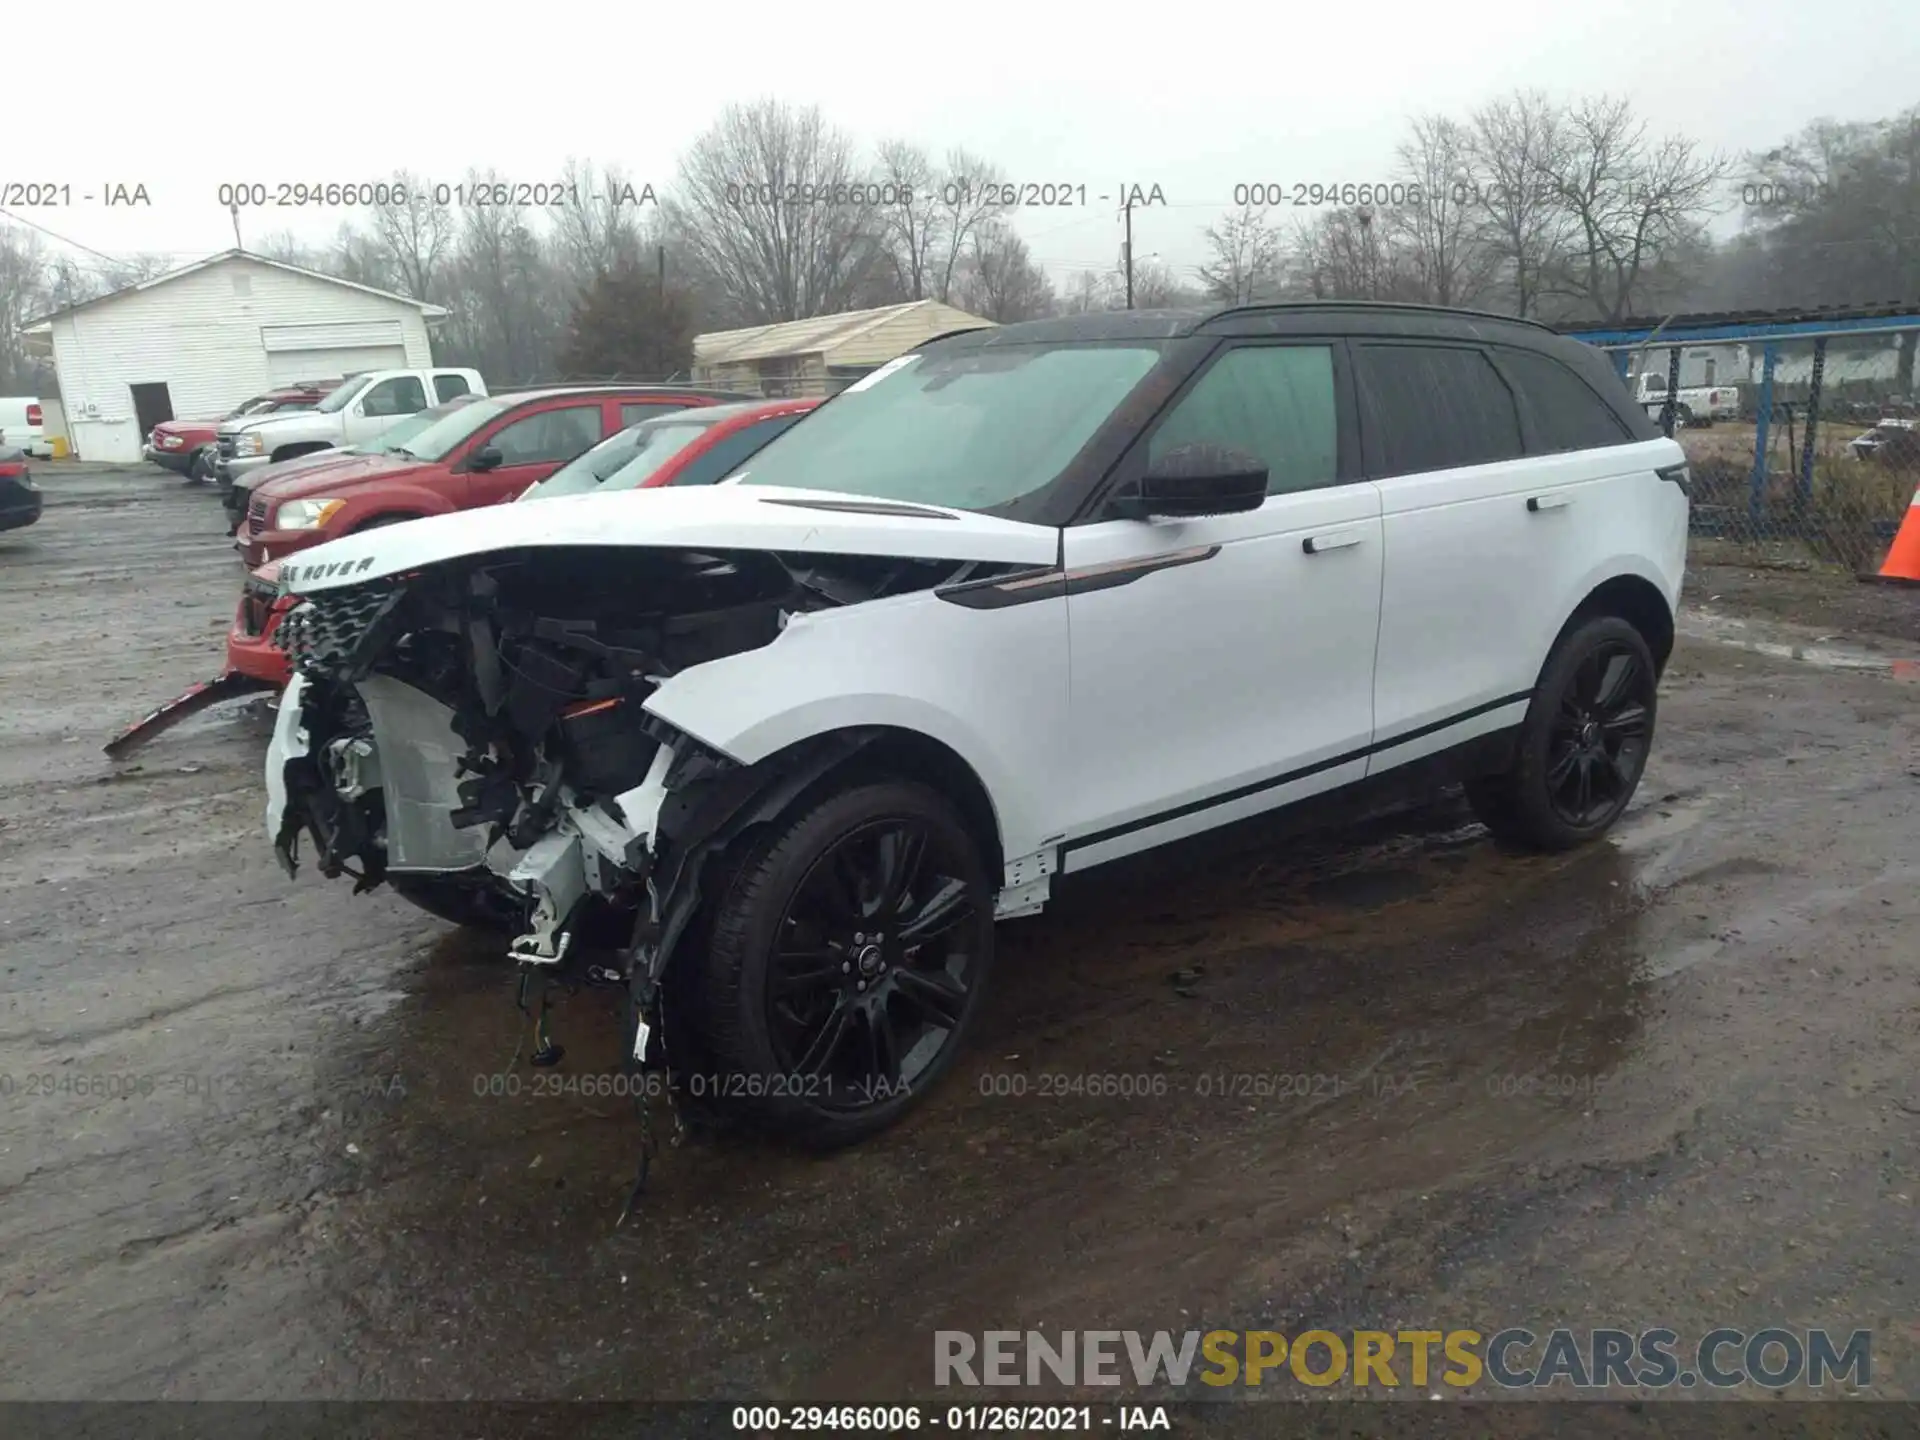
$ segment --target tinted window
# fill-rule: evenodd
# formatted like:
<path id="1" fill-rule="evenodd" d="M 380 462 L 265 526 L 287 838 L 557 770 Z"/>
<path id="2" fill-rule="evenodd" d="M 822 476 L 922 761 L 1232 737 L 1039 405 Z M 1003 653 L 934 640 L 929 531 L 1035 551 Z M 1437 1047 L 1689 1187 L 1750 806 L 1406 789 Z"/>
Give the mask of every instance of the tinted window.
<path id="1" fill-rule="evenodd" d="M 1417 346 L 1363 346 L 1359 347 L 1357 372 L 1364 413 L 1380 475 L 1400 475 L 1514 459 L 1523 453 L 1516 407 L 1510 391 L 1490 361 L 1478 350 Z"/>
<path id="2" fill-rule="evenodd" d="M 435 376 L 435 388 L 438 400 L 442 402 L 470 393 L 470 385 L 464 377 L 455 373 L 440 373 Z"/>
<path id="3" fill-rule="evenodd" d="M 1632 437 L 1615 414 L 1583 380 L 1553 358 L 1528 351 L 1502 350 L 1499 361 L 1530 418 L 1534 453 L 1555 453 L 1629 443 Z"/>
<path id="4" fill-rule="evenodd" d="M 362 404 L 364 414 L 369 417 L 410 415 L 427 407 L 424 385 L 417 376 L 399 376 L 383 380 L 369 389 Z"/>
<path id="5" fill-rule="evenodd" d="M 678 401 L 622 403 L 620 410 L 622 427 L 635 424 L 689 407 Z"/>
<path id="6" fill-rule="evenodd" d="M 641 488 L 678 453 L 702 439 L 710 427 L 707 423 L 675 423 L 648 425 L 643 429 L 641 446 L 622 467 L 605 480 L 599 488 L 608 492 Z"/>
<path id="7" fill-rule="evenodd" d="M 1230 446 L 1261 457 L 1268 465 L 1268 493 L 1275 494 L 1322 487 L 1335 483 L 1338 433 L 1336 396 L 1331 349 L 1321 346 L 1268 346 L 1231 350 L 1218 358 L 1155 431 L 1149 445 L 1149 462 L 1181 444 L 1208 442 Z"/>
<path id="8" fill-rule="evenodd" d="M 646 443 L 652 431 L 640 425 L 629 425 L 591 448 L 562 467 L 522 495 L 522 499 L 540 499 L 563 495 L 586 493 L 593 490 L 631 461 Z"/>
<path id="9" fill-rule="evenodd" d="M 509 424 L 494 435 L 487 443 L 501 451 L 505 466 L 569 461 L 600 440 L 600 407 L 597 403 L 546 410 Z"/>
<path id="10" fill-rule="evenodd" d="M 717 441 L 708 449 L 692 459 L 667 482 L 675 486 L 713 484 L 749 459 L 771 440 L 797 422 L 803 416 L 795 414 L 767 419 L 744 427 Z"/>

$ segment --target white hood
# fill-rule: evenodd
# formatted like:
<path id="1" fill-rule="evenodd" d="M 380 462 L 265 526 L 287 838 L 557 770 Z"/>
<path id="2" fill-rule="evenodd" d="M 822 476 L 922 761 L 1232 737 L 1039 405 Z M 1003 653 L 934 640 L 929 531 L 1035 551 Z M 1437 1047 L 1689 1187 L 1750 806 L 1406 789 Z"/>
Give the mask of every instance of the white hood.
<path id="1" fill-rule="evenodd" d="M 1059 535 L 1053 528 L 958 511 L 834 492 L 733 484 L 558 497 L 527 504 L 502 504 L 409 522 L 335 540 L 289 557 L 281 569 L 281 585 L 294 593 L 309 594 L 465 557 L 532 547 L 595 546 L 754 550 L 1047 565 L 1058 559 Z"/>

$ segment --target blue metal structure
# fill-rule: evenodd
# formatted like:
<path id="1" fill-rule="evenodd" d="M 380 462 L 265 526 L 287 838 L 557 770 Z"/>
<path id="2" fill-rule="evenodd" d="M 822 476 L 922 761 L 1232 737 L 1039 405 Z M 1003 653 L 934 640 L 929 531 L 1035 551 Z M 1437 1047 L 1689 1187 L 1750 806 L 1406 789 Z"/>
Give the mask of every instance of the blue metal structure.
<path id="1" fill-rule="evenodd" d="M 1920 330 L 1920 303 L 1905 302 L 1841 308 L 1736 312 L 1636 318 L 1562 327 L 1560 332 L 1609 352 L 1617 372 L 1626 380 L 1631 354 L 1643 348 L 1669 350 L 1667 398 L 1661 417 L 1662 429 L 1673 434 L 1674 394 L 1678 387 L 1681 350 L 1688 346 L 1721 343 L 1759 344 L 1762 348 L 1762 369 L 1757 404 L 1755 448 L 1748 495 L 1748 519 L 1757 534 L 1762 522 L 1767 476 L 1766 461 L 1774 401 L 1774 378 L 1782 342 L 1812 341 L 1814 354 L 1805 417 L 1805 433 L 1796 474 L 1795 509 L 1803 518 L 1811 502 L 1816 433 L 1828 342 L 1833 339 L 1855 339 Z"/>

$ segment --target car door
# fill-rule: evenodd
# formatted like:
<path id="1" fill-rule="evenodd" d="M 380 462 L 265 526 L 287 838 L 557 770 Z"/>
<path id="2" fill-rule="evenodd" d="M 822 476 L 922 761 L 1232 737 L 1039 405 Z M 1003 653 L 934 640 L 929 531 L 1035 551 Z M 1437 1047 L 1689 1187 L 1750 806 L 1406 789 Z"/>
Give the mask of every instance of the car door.
<path id="1" fill-rule="evenodd" d="M 1336 339 L 1279 343 L 1234 343 L 1218 351 L 1119 463 L 1116 490 L 1123 493 L 1154 457 L 1177 445 L 1208 440 L 1253 453 L 1268 463 L 1270 492 L 1260 508 L 1247 513 L 1181 520 L 1094 519 L 1062 531 L 1069 621 L 1074 806 L 1061 864 L 1070 872 L 1362 778 L 1372 729 L 1372 689 L 1382 570 L 1380 499 L 1361 473 L 1343 347 Z"/>
<path id="2" fill-rule="evenodd" d="M 571 401 L 550 402 L 531 412 L 520 412 L 474 438 L 469 453 L 467 506 L 476 506 L 510 501 L 603 438 L 605 411 L 598 399 L 584 398 Z M 497 450 L 501 461 L 490 469 L 472 470 L 470 460 L 484 450 Z"/>
<path id="3" fill-rule="evenodd" d="M 1539 631 L 1559 623 L 1566 558 L 1561 542 L 1578 519 L 1568 511 L 1576 474 L 1525 455 L 1518 406 L 1511 387 L 1484 346 L 1424 340 L 1357 342 L 1352 347 L 1368 472 L 1380 489 L 1386 555 L 1374 704 L 1376 747 L 1369 772 L 1378 772 L 1521 720 L 1543 658 Z"/>
<path id="4" fill-rule="evenodd" d="M 345 422 L 346 444 L 357 444 L 375 437 L 396 420 L 425 409 L 428 403 L 425 387 L 417 375 L 389 376 L 373 384 L 348 410 Z"/>

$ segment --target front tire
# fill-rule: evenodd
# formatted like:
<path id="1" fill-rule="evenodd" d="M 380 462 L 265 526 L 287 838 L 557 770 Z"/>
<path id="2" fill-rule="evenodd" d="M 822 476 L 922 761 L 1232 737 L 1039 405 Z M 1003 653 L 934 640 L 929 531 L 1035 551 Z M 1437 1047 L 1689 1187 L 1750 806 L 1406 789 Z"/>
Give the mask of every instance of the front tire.
<path id="1" fill-rule="evenodd" d="M 202 484 L 212 479 L 212 464 L 206 448 L 202 447 L 193 452 L 189 459 L 186 471 L 186 484 Z"/>
<path id="2" fill-rule="evenodd" d="M 1538 850 L 1563 851 L 1596 839 L 1612 827 L 1628 804 L 1644 770 L 1653 735 L 1657 705 L 1657 670 L 1647 643 L 1636 627 L 1616 616 L 1596 616 L 1576 625 L 1558 641 L 1544 668 L 1517 741 L 1514 764 L 1508 771 L 1469 782 L 1466 793 L 1478 819 L 1499 839 Z"/>
<path id="3" fill-rule="evenodd" d="M 745 1119 L 817 1149 L 857 1142 L 894 1124 L 949 1071 L 978 1014 L 993 955 L 993 890 L 979 848 L 950 803 L 919 784 L 885 780 L 844 790 L 775 822 L 743 858 L 714 909 L 700 1015 L 715 1074 L 687 1078 Z"/>

